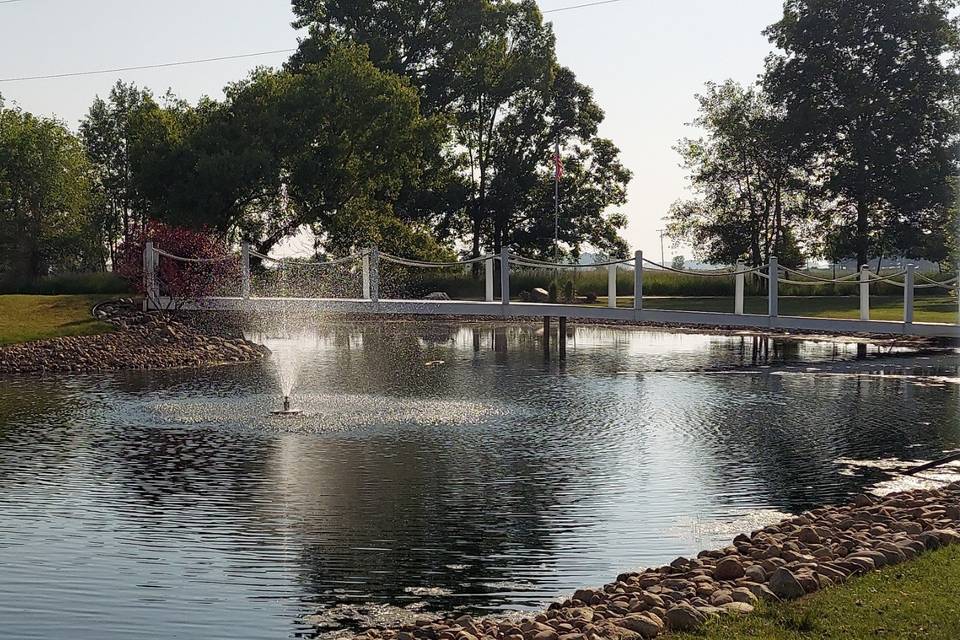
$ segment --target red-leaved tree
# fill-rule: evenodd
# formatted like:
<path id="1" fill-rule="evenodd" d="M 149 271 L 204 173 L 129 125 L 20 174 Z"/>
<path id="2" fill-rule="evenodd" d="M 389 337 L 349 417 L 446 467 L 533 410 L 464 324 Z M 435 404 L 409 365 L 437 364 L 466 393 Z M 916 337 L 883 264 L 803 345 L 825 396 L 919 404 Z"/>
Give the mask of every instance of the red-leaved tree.
<path id="1" fill-rule="evenodd" d="M 149 222 L 143 230 L 134 232 L 118 248 L 115 271 L 130 282 L 141 295 L 147 295 L 144 276 L 144 252 L 147 241 L 152 241 L 154 248 L 159 250 L 156 276 L 158 297 L 170 299 L 165 308 L 174 308 L 185 302 L 213 295 L 239 295 L 240 267 L 239 258 L 221 238 L 206 229 L 196 230 L 173 226 L 160 222 Z M 154 299 L 150 302 L 155 306 L 160 306 L 160 299 Z M 168 256 L 163 253 L 187 259 L 183 260 Z"/>

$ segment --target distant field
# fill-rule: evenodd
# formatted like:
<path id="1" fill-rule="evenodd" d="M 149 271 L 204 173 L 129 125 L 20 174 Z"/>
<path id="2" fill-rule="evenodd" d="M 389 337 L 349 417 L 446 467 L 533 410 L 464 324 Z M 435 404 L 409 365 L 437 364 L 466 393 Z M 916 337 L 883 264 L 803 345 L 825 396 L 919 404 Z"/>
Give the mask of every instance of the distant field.
<path id="1" fill-rule="evenodd" d="M 779 303 L 779 315 L 838 318 L 859 318 L 859 299 L 855 296 L 812 296 L 808 297 L 781 297 Z M 734 312 L 734 300 L 730 297 L 644 297 L 644 308 L 656 309 L 722 312 Z M 926 296 L 915 298 L 915 322 L 956 323 L 958 316 L 956 299 L 948 296 Z M 871 320 L 903 320 L 903 299 L 899 296 L 871 296 Z M 767 297 L 752 296 L 745 298 L 744 311 L 748 313 L 765 314 L 767 310 Z M 634 303 L 632 297 L 618 297 L 617 306 L 630 307 Z M 598 304 L 607 305 L 606 297 L 598 299 Z"/>
<path id="2" fill-rule="evenodd" d="M 0 295 L 0 345 L 64 336 L 85 335 L 101 333 L 112 330 L 111 325 L 94 319 L 90 313 L 90 308 L 97 302 L 115 297 L 110 295 L 56 295 L 52 296 L 32 295 Z"/>

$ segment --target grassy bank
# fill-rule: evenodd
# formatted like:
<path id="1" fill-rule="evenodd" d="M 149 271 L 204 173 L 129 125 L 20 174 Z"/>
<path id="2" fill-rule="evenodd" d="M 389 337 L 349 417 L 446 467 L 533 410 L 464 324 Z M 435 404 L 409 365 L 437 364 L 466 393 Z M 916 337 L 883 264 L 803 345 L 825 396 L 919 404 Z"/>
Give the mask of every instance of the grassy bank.
<path id="1" fill-rule="evenodd" d="M 898 639 L 955 640 L 960 632 L 960 603 L 956 589 L 960 582 L 960 546 L 955 545 L 925 555 L 915 561 L 887 568 L 795 602 L 762 606 L 752 615 L 741 618 L 728 618 L 709 625 L 695 633 L 668 636 L 677 640 L 849 640 L 883 638 Z"/>
<path id="2" fill-rule="evenodd" d="M 807 296 L 803 297 L 781 297 L 779 303 L 779 315 L 839 318 L 859 318 L 859 298 L 855 296 Z M 644 308 L 691 311 L 734 312 L 734 302 L 732 297 L 644 297 Z M 957 323 L 957 299 L 947 296 L 927 296 L 914 298 L 915 322 Z M 871 296 L 871 320 L 903 320 L 903 296 Z M 752 296 L 745 298 L 744 309 L 745 313 L 767 314 L 767 297 Z M 633 297 L 620 297 L 617 306 L 630 307 L 633 303 Z M 606 305 L 606 297 L 598 299 L 598 304 Z"/>
<path id="3" fill-rule="evenodd" d="M 110 325 L 94 319 L 90 313 L 90 308 L 97 302 L 115 297 L 110 295 L 96 294 L 94 295 L 68 295 L 48 296 L 26 295 L 0 295 L 0 345 L 64 336 L 87 335 L 106 332 L 112 329 Z"/>

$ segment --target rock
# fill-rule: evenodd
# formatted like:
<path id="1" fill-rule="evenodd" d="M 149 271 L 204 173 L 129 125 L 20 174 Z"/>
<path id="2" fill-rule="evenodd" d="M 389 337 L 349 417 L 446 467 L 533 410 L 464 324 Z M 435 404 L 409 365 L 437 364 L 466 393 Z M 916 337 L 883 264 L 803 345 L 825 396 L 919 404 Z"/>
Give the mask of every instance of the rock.
<path id="1" fill-rule="evenodd" d="M 867 507 L 871 506 L 875 503 L 875 499 L 865 494 L 858 494 L 854 496 L 853 501 L 856 507 Z"/>
<path id="2" fill-rule="evenodd" d="M 531 290 L 529 296 L 531 302 L 535 302 L 542 303 L 549 302 L 549 293 L 545 289 L 541 288 L 535 288 Z"/>
<path id="3" fill-rule="evenodd" d="M 770 577 L 768 584 L 771 591 L 779 597 L 783 599 L 793 599 L 801 597 L 805 594 L 805 590 L 793 573 L 789 570 L 781 567 L 775 570 Z"/>
<path id="4" fill-rule="evenodd" d="M 753 605 L 758 601 L 758 597 L 747 587 L 737 587 L 731 592 L 731 596 L 734 601 Z"/>
<path id="5" fill-rule="evenodd" d="M 730 591 L 725 589 L 721 589 L 714 592 L 710 597 L 710 604 L 714 606 L 721 606 L 735 601 L 734 600 Z"/>
<path id="6" fill-rule="evenodd" d="M 755 607 L 750 604 L 738 601 L 726 604 L 722 606 L 725 611 L 732 614 L 741 615 L 745 615 L 753 612 Z"/>
<path id="7" fill-rule="evenodd" d="M 936 535 L 942 545 L 946 546 L 947 545 L 960 543 L 960 533 L 952 529 L 940 529 L 930 532 Z"/>
<path id="8" fill-rule="evenodd" d="M 675 606 L 666 611 L 666 624 L 669 629 L 675 631 L 692 631 L 703 625 L 706 620 L 706 616 L 690 605 L 683 603 Z"/>
<path id="9" fill-rule="evenodd" d="M 714 571 L 714 578 L 718 580 L 731 580 L 745 576 L 745 570 L 740 559 L 731 555 L 722 559 L 718 562 Z"/>
<path id="10" fill-rule="evenodd" d="M 802 528 L 799 533 L 798 538 L 800 541 L 806 544 L 821 544 L 821 538 L 813 527 L 806 526 Z"/>
<path id="11" fill-rule="evenodd" d="M 448 293 L 438 291 L 434 291 L 424 296 L 424 300 L 450 300 Z"/>
<path id="12" fill-rule="evenodd" d="M 767 574 L 761 565 L 751 565 L 745 569 L 745 577 L 749 578 L 752 582 L 761 583 L 766 582 Z"/>
<path id="13" fill-rule="evenodd" d="M 655 621 L 652 617 L 642 614 L 634 614 L 613 622 L 617 625 L 626 628 L 637 633 L 644 639 L 653 638 L 657 637 L 663 630 L 663 624 L 659 619 Z"/>

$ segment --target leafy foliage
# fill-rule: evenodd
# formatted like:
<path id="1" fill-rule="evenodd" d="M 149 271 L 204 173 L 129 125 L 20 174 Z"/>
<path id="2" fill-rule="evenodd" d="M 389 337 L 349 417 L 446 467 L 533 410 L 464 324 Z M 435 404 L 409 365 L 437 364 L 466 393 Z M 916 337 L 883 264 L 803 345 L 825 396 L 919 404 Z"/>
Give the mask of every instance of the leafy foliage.
<path id="1" fill-rule="evenodd" d="M 917 239 L 941 227 L 955 197 L 951 178 L 957 174 L 960 133 L 960 77 L 956 63 L 960 33 L 950 12 L 957 7 L 954 0 L 786 0 L 783 18 L 765 32 L 782 53 L 768 57 L 765 84 L 774 100 L 785 109 L 786 124 L 797 134 L 796 147 L 803 153 L 829 198 L 836 203 L 828 228 L 836 228 L 833 252 L 856 257 L 864 265 L 868 256 L 893 251 L 908 253 L 924 250 L 925 243 Z"/>
<path id="2" fill-rule="evenodd" d="M 57 120 L 39 118 L 15 108 L 5 108 L 0 101 L 0 273 L 5 278 L 29 280 L 50 273 L 102 267 L 104 260 L 102 239 L 94 222 L 94 200 L 90 187 L 90 167 L 79 139 Z"/>
<path id="3" fill-rule="evenodd" d="M 689 173 L 695 198 L 679 201 L 672 207 L 668 229 L 672 237 L 684 239 L 691 243 L 697 256 L 713 263 L 732 264 L 741 259 L 752 265 L 765 264 L 771 255 L 776 255 L 788 266 L 796 267 L 804 261 L 794 241 L 799 231 L 807 225 L 813 211 L 818 207 L 816 185 L 810 183 L 808 168 L 795 151 L 783 113 L 771 103 L 761 88 L 741 86 L 731 80 L 719 85 L 708 83 L 705 93 L 698 95 L 699 114 L 692 124 L 706 132 L 703 138 L 682 140 L 677 148 Z M 808 242 L 808 249 L 812 254 L 818 247 Z"/>
<path id="4" fill-rule="evenodd" d="M 144 281 L 143 260 L 146 243 L 152 240 L 155 248 L 180 257 L 204 261 L 200 262 L 188 262 L 160 256 L 156 275 L 160 296 L 169 296 L 184 301 L 217 294 L 225 284 L 239 282 L 240 263 L 225 242 L 216 234 L 204 229 L 197 230 L 171 226 L 160 222 L 148 222 L 144 228 L 132 231 L 119 247 L 115 269 L 140 295 L 147 294 Z"/>
<path id="5" fill-rule="evenodd" d="M 559 235 L 565 251 L 578 255 L 584 242 L 611 254 L 625 253 L 626 245 L 618 233 L 626 224 L 624 216 L 606 211 L 623 204 L 630 174 L 619 161 L 619 152 L 613 143 L 596 135 L 604 114 L 594 101 L 590 89 L 578 82 L 572 72 L 556 63 L 554 35 L 533 1 L 491 0 L 408 0 L 386 4 L 369 0 L 348 3 L 338 0 L 295 0 L 296 26 L 307 28 L 309 34 L 291 60 L 290 69 L 302 69 L 310 62 L 321 60 L 339 43 L 348 39 L 368 45 L 372 62 L 380 68 L 407 78 L 420 92 L 425 113 L 442 115 L 449 126 L 449 143 L 436 145 L 437 153 L 428 155 L 420 178 L 407 180 L 396 208 L 401 218 L 431 222 L 442 237 L 470 238 L 472 254 L 508 246 L 520 252 L 540 256 L 552 255 L 554 232 L 553 149 L 558 140 L 565 150 Z"/>

